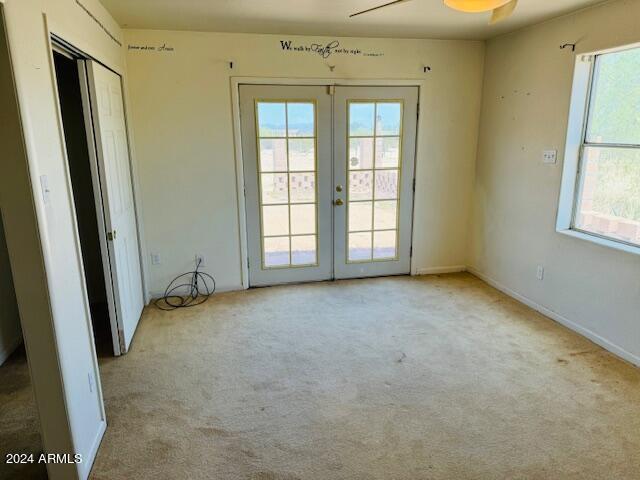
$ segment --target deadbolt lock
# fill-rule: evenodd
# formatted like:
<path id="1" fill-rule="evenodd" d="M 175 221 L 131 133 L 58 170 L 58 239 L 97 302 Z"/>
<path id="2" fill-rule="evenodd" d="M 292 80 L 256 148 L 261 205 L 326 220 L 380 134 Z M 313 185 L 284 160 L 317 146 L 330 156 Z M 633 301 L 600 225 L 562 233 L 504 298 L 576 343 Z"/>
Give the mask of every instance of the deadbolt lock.
<path id="1" fill-rule="evenodd" d="M 336 192 L 342 192 L 343 190 L 343 186 L 341 185 L 337 185 L 336 188 Z"/>

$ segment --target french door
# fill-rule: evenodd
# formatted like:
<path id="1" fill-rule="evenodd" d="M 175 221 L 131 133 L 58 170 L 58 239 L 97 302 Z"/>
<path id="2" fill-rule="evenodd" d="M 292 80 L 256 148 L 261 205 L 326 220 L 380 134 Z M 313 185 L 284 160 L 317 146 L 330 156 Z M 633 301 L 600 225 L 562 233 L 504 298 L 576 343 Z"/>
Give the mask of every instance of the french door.
<path id="1" fill-rule="evenodd" d="M 418 92 L 417 87 L 355 87 L 243 85 L 239 88 L 246 203 L 250 286 L 261 286 L 292 282 L 402 274 L 410 273 L 414 164 Z"/>

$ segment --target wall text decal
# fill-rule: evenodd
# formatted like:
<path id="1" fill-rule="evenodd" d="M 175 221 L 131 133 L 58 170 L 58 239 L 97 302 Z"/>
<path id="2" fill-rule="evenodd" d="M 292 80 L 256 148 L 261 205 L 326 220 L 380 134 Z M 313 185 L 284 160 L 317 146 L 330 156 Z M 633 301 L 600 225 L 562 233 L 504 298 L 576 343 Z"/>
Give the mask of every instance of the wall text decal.
<path id="1" fill-rule="evenodd" d="M 174 47 L 169 46 L 165 43 L 159 46 L 151 45 L 136 45 L 128 44 L 128 50 L 141 51 L 164 52 L 173 52 L 175 51 Z"/>
<path id="2" fill-rule="evenodd" d="M 337 39 L 325 44 L 323 43 L 295 44 L 290 40 L 280 40 L 280 46 L 283 51 L 294 53 L 298 52 L 303 53 L 309 53 L 318 55 L 325 59 L 326 59 L 333 55 L 349 55 L 354 56 L 377 57 L 383 56 L 383 53 L 375 52 L 367 52 L 357 48 L 342 47 Z"/>
<path id="3" fill-rule="evenodd" d="M 77 5 L 105 32 L 116 44 L 122 47 L 122 44 L 107 28 L 93 13 L 78 0 L 75 0 Z"/>

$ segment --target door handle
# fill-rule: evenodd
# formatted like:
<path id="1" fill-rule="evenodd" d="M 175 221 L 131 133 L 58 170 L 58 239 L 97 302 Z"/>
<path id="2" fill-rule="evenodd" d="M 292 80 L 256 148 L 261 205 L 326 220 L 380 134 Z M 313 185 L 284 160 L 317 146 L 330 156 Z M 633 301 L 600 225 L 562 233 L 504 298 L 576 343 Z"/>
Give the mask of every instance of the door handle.
<path id="1" fill-rule="evenodd" d="M 344 203 L 342 199 L 336 199 L 334 202 L 335 206 L 340 206 L 344 205 Z"/>

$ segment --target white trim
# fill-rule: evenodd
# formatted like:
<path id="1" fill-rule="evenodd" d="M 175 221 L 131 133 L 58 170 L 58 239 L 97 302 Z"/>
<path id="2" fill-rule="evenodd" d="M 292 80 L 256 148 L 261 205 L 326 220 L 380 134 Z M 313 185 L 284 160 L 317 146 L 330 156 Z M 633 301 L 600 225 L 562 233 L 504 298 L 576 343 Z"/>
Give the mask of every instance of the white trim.
<path id="1" fill-rule="evenodd" d="M 463 265 L 458 265 L 456 266 L 430 267 L 420 268 L 416 268 L 415 273 L 412 272 L 412 275 L 433 275 L 451 273 L 458 273 L 467 271 L 467 266 Z"/>
<path id="2" fill-rule="evenodd" d="M 357 79 L 331 78 L 253 77 L 240 76 L 230 77 L 232 104 L 232 117 L 236 180 L 236 190 L 238 214 L 238 231 L 240 247 L 241 267 L 241 280 L 244 289 L 249 289 L 247 230 L 246 207 L 244 192 L 244 174 L 241 141 L 239 94 L 239 85 L 244 84 L 269 85 L 300 85 L 333 86 L 411 86 L 419 87 L 419 108 L 425 104 L 424 99 L 427 81 L 412 79 Z M 416 129 L 416 144 L 414 178 L 417 178 L 419 165 L 417 161 L 421 153 L 420 148 L 420 138 L 425 117 L 419 109 Z M 415 227 L 415 207 L 412 213 L 412 246 L 417 244 L 417 233 Z M 411 258 L 411 274 L 415 275 L 417 271 L 414 258 Z M 420 186 L 416 182 L 416 190 L 413 194 L 414 202 L 418 195 Z"/>
<path id="3" fill-rule="evenodd" d="M 640 246 L 636 246 L 597 235 L 593 235 L 588 233 L 571 229 L 561 229 L 556 232 L 575 238 L 588 241 L 599 245 L 637 255 L 640 255 Z"/>
<path id="4" fill-rule="evenodd" d="M 56 34 L 50 30 L 45 15 L 45 27 L 47 31 L 47 41 L 49 65 L 53 91 L 54 103 L 56 114 L 56 123 L 63 161 L 63 167 L 68 195 L 68 206 L 72 221 L 74 241 L 74 247 L 76 254 L 77 266 L 81 279 L 82 301 L 85 313 L 86 327 L 90 338 L 89 346 L 93 361 L 91 374 L 96 388 L 96 393 L 95 397 L 101 417 L 101 422 L 106 423 L 106 414 L 99 367 L 97 360 L 97 354 L 92 322 L 87 283 L 85 275 L 84 262 L 82 255 L 77 214 L 75 207 L 69 160 L 66 143 L 59 93 L 59 88 L 56 75 L 53 46 L 55 43 L 52 36 Z M 76 453 L 78 448 L 77 441 L 74 437 L 73 427 L 69 418 L 72 440 Z M 98 202 L 98 192 L 94 191 L 94 202 Z M 69 393 L 65 386 L 64 391 L 65 398 Z M 88 150 L 92 149 L 88 139 Z M 68 399 L 67 405 L 71 404 L 72 399 Z M 82 94 L 82 82 L 80 81 L 81 96 Z M 55 292 L 50 290 L 52 297 Z M 85 106 L 83 103 L 83 117 Z M 81 72 L 78 68 L 79 78 Z M 79 66 L 76 61 L 76 69 Z M 85 122 L 85 129 L 88 127 Z M 67 407 L 67 416 L 69 411 Z"/>
<path id="5" fill-rule="evenodd" d="M 9 342 L 5 348 L 0 349 L 0 366 L 5 362 L 18 347 L 22 344 L 23 340 L 22 335 L 18 334 L 13 340 Z M 17 318 L 16 321 L 20 321 Z"/>
<path id="6" fill-rule="evenodd" d="M 468 267 L 467 271 L 478 278 L 509 296 L 522 303 L 590 340 L 615 355 L 637 366 L 640 366 L 640 356 L 635 355 L 620 347 L 596 333 L 584 327 L 548 308 L 509 288 L 472 267 Z"/>
<path id="7" fill-rule="evenodd" d="M 593 63 L 593 57 L 586 55 L 577 55 L 575 64 L 569 112 L 564 160 L 556 224 L 556 231 L 571 229 L 578 181 L 578 173 L 580 162 L 580 154 L 584 135 L 585 121 L 587 113 Z"/>
<path id="8" fill-rule="evenodd" d="M 238 215 L 238 231 L 240 247 L 240 259 L 241 281 L 243 289 L 249 289 L 249 281 L 247 228 L 244 172 L 241 135 L 240 107 L 239 88 L 240 82 L 231 77 L 232 115 L 232 130 L 234 142 L 235 167 L 236 181 L 236 191 Z"/>

